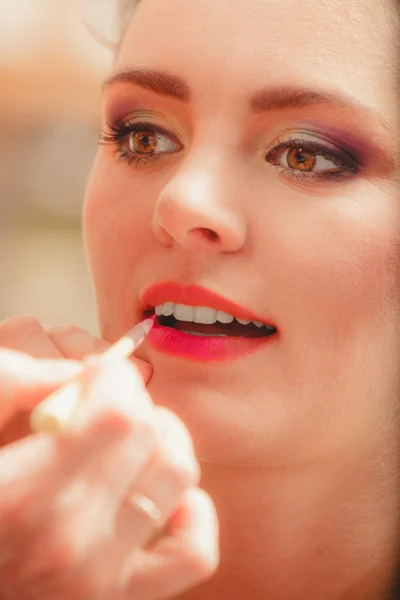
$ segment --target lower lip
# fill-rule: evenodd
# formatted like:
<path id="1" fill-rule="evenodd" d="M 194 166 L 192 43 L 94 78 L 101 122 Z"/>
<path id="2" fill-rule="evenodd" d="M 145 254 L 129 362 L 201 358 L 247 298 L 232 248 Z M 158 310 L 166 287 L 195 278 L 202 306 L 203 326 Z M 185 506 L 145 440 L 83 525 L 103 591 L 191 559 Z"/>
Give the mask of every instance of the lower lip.
<path id="1" fill-rule="evenodd" d="M 221 336 L 199 336 L 193 335 L 168 327 L 162 326 L 156 321 L 147 338 L 148 343 L 159 351 L 172 355 L 198 361 L 224 361 L 239 358 L 252 353 L 264 347 L 276 339 L 276 334 L 268 336 L 256 338 L 252 338 Z"/>

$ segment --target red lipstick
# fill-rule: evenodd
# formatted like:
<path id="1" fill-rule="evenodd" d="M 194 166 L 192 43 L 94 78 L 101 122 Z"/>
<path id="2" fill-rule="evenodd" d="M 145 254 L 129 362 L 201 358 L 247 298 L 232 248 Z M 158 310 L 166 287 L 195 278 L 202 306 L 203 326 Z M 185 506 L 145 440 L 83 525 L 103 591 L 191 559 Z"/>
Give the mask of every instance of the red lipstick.
<path id="1" fill-rule="evenodd" d="M 196 335 L 175 329 L 161 324 L 158 318 L 147 338 L 149 345 L 158 351 L 188 359 L 200 361 L 211 361 L 235 359 L 244 356 L 257 350 L 276 339 L 274 325 L 264 317 L 257 314 L 249 308 L 244 307 L 198 285 L 187 286 L 176 282 L 163 282 L 147 288 L 142 295 L 142 302 L 144 313 L 151 311 L 156 307 L 167 302 L 196 307 L 206 307 L 222 311 L 240 319 L 248 321 L 258 321 L 264 323 L 269 329 L 265 328 L 266 334 L 261 337 L 253 337 L 222 335 Z"/>

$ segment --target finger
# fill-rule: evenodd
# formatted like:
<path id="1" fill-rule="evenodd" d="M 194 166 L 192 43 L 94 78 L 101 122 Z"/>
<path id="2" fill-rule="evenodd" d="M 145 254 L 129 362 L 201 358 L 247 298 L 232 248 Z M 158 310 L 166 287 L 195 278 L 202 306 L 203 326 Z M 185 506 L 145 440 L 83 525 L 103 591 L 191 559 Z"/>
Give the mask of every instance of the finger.
<path id="1" fill-rule="evenodd" d="M 82 365 L 72 361 L 60 360 L 35 360 L 23 353 L 11 350 L 0 349 L 0 429 L 17 412 L 21 410 L 28 410 L 32 408 L 50 393 L 77 375 L 82 371 Z"/>
<path id="2" fill-rule="evenodd" d="M 91 579 L 101 580 L 104 589 L 114 583 L 124 561 L 134 548 L 141 548 L 146 546 L 165 524 L 178 507 L 185 492 L 188 488 L 198 484 L 200 477 L 200 467 L 194 456 L 193 446 L 189 433 L 177 416 L 167 409 L 156 407 L 154 416 L 156 448 L 150 460 L 144 466 L 139 473 L 131 468 L 131 474 L 137 476 L 131 478 L 131 486 L 129 491 L 124 487 L 119 497 L 118 507 L 114 504 L 116 513 L 115 534 L 109 543 L 97 548 L 91 559 L 91 565 L 87 567 L 87 571 L 92 570 Z M 156 527 L 152 520 L 134 503 L 138 493 L 143 497 L 153 502 L 158 514 L 159 521 Z M 116 487 L 115 474 L 112 481 L 103 481 L 100 485 L 106 485 L 110 493 Z M 124 462 L 125 468 L 128 469 L 132 459 L 126 456 Z"/>
<path id="3" fill-rule="evenodd" d="M 63 356 L 47 335 L 39 321 L 29 316 L 17 316 L 0 323 L 0 348 L 19 351 L 36 358 L 51 359 L 63 358 Z M 32 390 L 33 394 L 14 395 L 12 403 L 8 402 L 5 408 L 5 393 L 0 400 L 0 448 L 29 434 L 29 407 L 32 407 L 44 397 L 39 390 L 36 384 Z M 28 403 L 26 408 L 17 407 L 14 401 L 18 399 Z M 57 386 L 51 386 L 46 393 L 50 393 Z M 14 386 L 11 384 L 11 393 Z M 7 393 L 8 400 L 11 394 Z"/>
<path id="4" fill-rule="evenodd" d="M 162 407 L 156 407 L 154 415 L 155 429 L 157 433 L 156 451 L 136 479 L 129 493 L 125 498 L 118 513 L 117 529 L 121 547 L 125 545 L 125 551 L 129 551 L 133 546 L 144 547 L 154 535 L 154 524 L 135 504 L 136 495 L 150 499 L 159 512 L 159 527 L 164 525 L 177 508 L 185 491 L 190 487 L 197 486 L 200 480 L 200 466 L 195 456 L 192 440 L 186 428 L 177 416 L 171 411 Z"/>
<path id="5" fill-rule="evenodd" d="M 87 357 L 104 353 L 112 344 L 102 339 L 92 335 L 80 328 L 73 326 L 59 327 L 49 326 L 45 326 L 45 330 L 51 340 L 61 353 L 67 358 L 80 361 Z M 149 382 L 152 374 L 152 368 L 150 364 L 133 356 L 131 359 L 139 370 L 146 384 Z"/>
<path id="6" fill-rule="evenodd" d="M 110 347 L 109 343 L 102 339 L 92 335 L 80 328 L 75 326 L 45 326 L 45 331 L 51 340 L 63 356 L 75 360 L 81 361 L 88 355 L 102 354 Z"/>
<path id="7" fill-rule="evenodd" d="M 128 580 L 124 594 L 114 600 L 121 600 L 126 597 L 139 598 L 143 600 L 167 600 L 185 592 L 190 588 L 201 583 L 211 577 L 217 569 L 219 562 L 219 536 L 217 515 L 212 501 L 205 492 L 197 488 L 192 488 L 186 492 L 180 508 L 172 520 L 170 527 L 170 535 L 161 539 L 153 547 L 139 554 L 133 554 L 124 567 L 124 578 Z"/>
<path id="8" fill-rule="evenodd" d="M 30 411 L 26 410 L 21 412 L 18 412 L 12 416 L 5 422 L 0 430 L 0 449 L 7 445 L 12 444 L 21 439 L 30 435 L 31 434 L 30 423 Z"/>
<path id="9" fill-rule="evenodd" d="M 0 453 L 0 564 L 2 555 L 20 557 L 26 549 L 30 538 L 37 529 L 40 536 L 52 516 L 51 505 L 53 499 L 65 483 L 69 481 L 84 460 L 91 454 L 101 451 L 102 440 L 85 439 L 79 444 L 69 445 L 63 440 L 45 435 L 34 435 L 3 448 Z"/>
<path id="10" fill-rule="evenodd" d="M 111 533 L 116 509 L 131 483 L 136 471 L 140 471 L 153 450 L 150 420 L 151 404 L 140 377 L 129 362 L 120 361 L 109 366 L 99 364 L 97 372 L 91 372 L 92 379 L 84 385 L 85 397 L 76 420 L 63 438 L 64 443 L 68 439 L 69 451 L 77 455 L 76 447 L 71 443 L 74 439 L 87 446 L 88 440 L 95 444 L 97 452 L 80 456 L 80 467 L 71 480 L 71 467 L 79 465 L 68 455 L 69 483 L 63 463 L 66 447 L 60 455 L 59 466 L 63 473 L 62 489 L 55 490 L 57 475 L 52 473 L 52 494 L 58 493 L 53 499 L 46 494 L 42 495 L 41 504 L 48 508 L 49 517 L 42 523 L 35 541 L 20 553 L 20 569 L 13 573 L 16 583 L 28 583 L 33 578 L 51 572 L 63 573 L 75 568 L 79 563 Z M 145 397 L 140 400 L 140 386 Z"/>
<path id="11" fill-rule="evenodd" d="M 81 382 L 85 376 L 87 380 L 83 387 L 70 387 L 71 393 L 80 394 L 76 418 L 64 434 L 58 437 L 43 435 L 37 435 L 4 448 L 0 452 L 1 467 L 0 472 L 0 490 L 14 486 L 18 493 L 28 491 L 34 482 L 38 482 L 48 477 L 52 480 L 63 480 L 66 471 L 79 466 L 82 460 L 89 459 L 85 454 L 91 451 L 94 455 L 100 449 L 105 449 L 133 435 L 142 428 L 151 429 L 149 423 L 152 404 L 141 379 L 132 365 L 127 361 L 120 361 L 110 364 L 91 365 L 87 373 L 81 375 Z M 29 366 L 31 359 L 20 355 L 28 360 Z"/>
<path id="12" fill-rule="evenodd" d="M 63 358 L 62 354 L 51 340 L 38 320 L 29 316 L 17 316 L 0 323 L 0 347 L 6 348 L 23 352 L 36 358 Z"/>
<path id="13" fill-rule="evenodd" d="M 57 591 L 57 600 L 68 600 L 74 597 L 106 597 L 115 600 L 125 600 L 129 598 L 137 598 L 141 600 L 168 600 L 211 577 L 219 564 L 219 541 L 218 522 L 214 506 L 208 495 L 198 488 L 192 488 L 186 492 L 176 513 L 170 522 L 169 535 L 163 538 L 146 550 L 131 547 L 122 560 L 121 549 L 116 536 L 112 545 L 103 548 L 101 560 L 95 554 L 90 563 L 83 564 L 69 579 L 64 581 L 61 590 L 54 578 L 48 578 L 35 582 L 33 588 L 40 598 L 55 597 Z"/>
<path id="14" fill-rule="evenodd" d="M 154 535 L 154 529 L 150 520 L 129 502 L 129 490 L 133 489 L 154 500 L 160 512 L 161 522 L 165 523 L 176 509 L 186 489 L 197 484 L 200 477 L 200 469 L 194 455 L 193 445 L 189 433 L 177 416 L 167 409 L 159 407 L 153 410 L 154 429 L 150 434 L 156 449 L 149 461 L 149 454 L 139 457 L 140 448 L 127 444 L 120 444 L 113 451 L 103 455 L 96 456 L 95 462 L 87 463 L 82 474 L 90 485 L 86 490 L 84 498 L 85 506 L 79 509 L 79 521 L 68 525 L 70 534 L 74 531 L 78 532 L 81 543 L 84 537 L 96 539 L 89 563 L 85 565 L 85 573 L 79 581 L 71 580 L 68 588 L 64 588 L 65 595 L 76 593 L 77 586 L 89 595 L 89 590 L 86 586 L 92 586 L 90 594 L 99 595 L 114 585 L 122 564 L 134 547 L 143 547 Z M 100 523 L 106 524 L 113 515 L 117 515 L 112 528 L 114 534 L 103 539 L 99 533 Z M 49 583 L 46 577 L 36 578 L 35 587 L 43 594 Z M 95 521 L 96 535 L 88 531 L 87 523 L 93 523 L 93 515 L 97 515 Z M 99 380 L 95 384 L 100 385 L 102 394 L 105 386 L 105 381 Z M 92 394 L 98 397 L 98 392 L 92 384 Z M 142 450 L 148 444 L 149 440 L 143 439 Z M 121 389 L 126 387 L 120 375 Z M 68 493 L 73 494 L 74 482 Z M 145 439 L 149 435 L 145 428 Z M 106 506 L 109 517 L 105 517 Z M 90 489 L 94 489 L 94 497 Z"/>

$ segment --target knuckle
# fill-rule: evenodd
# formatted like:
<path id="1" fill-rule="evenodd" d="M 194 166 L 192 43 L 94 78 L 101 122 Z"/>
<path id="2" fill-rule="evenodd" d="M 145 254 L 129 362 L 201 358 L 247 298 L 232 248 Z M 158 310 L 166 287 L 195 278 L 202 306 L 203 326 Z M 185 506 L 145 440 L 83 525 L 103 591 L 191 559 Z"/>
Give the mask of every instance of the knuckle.
<path id="1" fill-rule="evenodd" d="M 107 349 L 109 345 L 104 341 L 92 335 L 76 325 L 60 325 L 62 326 L 46 327 L 45 331 L 64 356 L 75 359 L 81 360 L 86 356 L 99 353 Z"/>
<path id="2" fill-rule="evenodd" d="M 161 469 L 170 476 L 168 477 L 173 479 L 177 486 L 183 490 L 190 487 L 198 485 L 200 478 L 200 466 L 194 457 L 195 456 L 178 457 L 174 455 L 164 455 L 161 459 Z"/>
<path id="3" fill-rule="evenodd" d="M 43 331 L 42 325 L 40 323 L 37 319 L 29 315 L 17 315 L 19 316 L 12 317 L 0 323 L 0 336 L 10 336 L 21 333 L 32 334 Z"/>
<path id="4" fill-rule="evenodd" d="M 139 411 L 133 415 L 123 410 L 119 410 L 117 406 L 106 406 L 98 415 L 95 421 L 95 428 L 100 432 L 107 433 L 114 437 L 121 436 L 125 438 L 133 436 L 139 437 L 149 443 L 155 440 L 155 436 L 154 427 L 148 415 L 144 412 Z"/>
<path id="5" fill-rule="evenodd" d="M 48 333 L 53 337 L 57 339 L 60 339 L 68 337 L 74 337 L 81 334 L 84 331 L 76 325 L 61 325 L 47 328 Z"/>
<path id="6" fill-rule="evenodd" d="M 156 407 L 156 420 L 160 429 L 161 436 L 167 443 L 176 445 L 178 442 L 184 447 L 193 452 L 193 444 L 191 436 L 187 428 L 180 418 L 175 413 L 169 409 L 164 407 Z"/>

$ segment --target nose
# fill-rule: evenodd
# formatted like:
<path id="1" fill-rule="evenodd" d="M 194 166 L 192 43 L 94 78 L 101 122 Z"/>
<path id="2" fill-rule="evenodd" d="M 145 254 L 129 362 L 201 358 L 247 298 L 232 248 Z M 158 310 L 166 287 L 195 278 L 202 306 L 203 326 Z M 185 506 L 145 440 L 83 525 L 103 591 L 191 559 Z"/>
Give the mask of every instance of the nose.
<path id="1" fill-rule="evenodd" d="M 230 253 L 239 251 L 244 245 L 247 237 L 247 222 L 241 202 L 246 202 L 233 191 L 232 178 L 229 178 L 229 172 L 220 168 L 217 172 L 211 168 L 199 170 L 193 167 L 181 168 L 164 188 L 160 194 L 153 215 L 153 230 L 159 241 L 168 246 L 177 245 L 186 248 Z"/>

